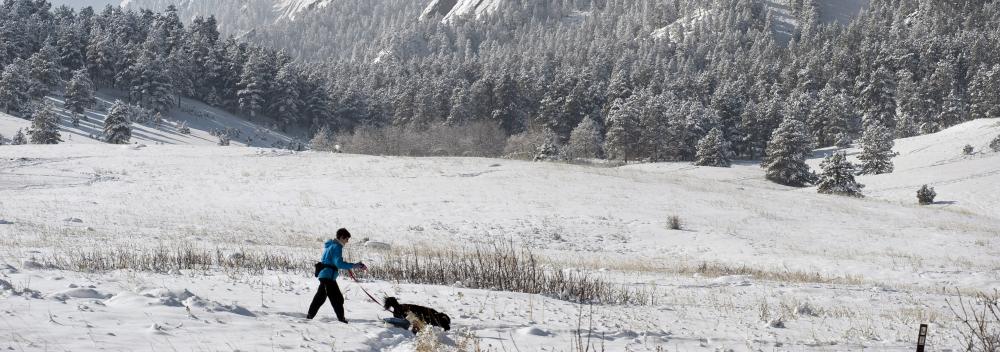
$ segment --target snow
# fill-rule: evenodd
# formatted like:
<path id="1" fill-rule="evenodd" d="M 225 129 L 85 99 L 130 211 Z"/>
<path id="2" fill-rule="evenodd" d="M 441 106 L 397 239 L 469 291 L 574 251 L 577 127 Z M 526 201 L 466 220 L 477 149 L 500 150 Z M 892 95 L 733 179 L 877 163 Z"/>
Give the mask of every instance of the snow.
<path id="1" fill-rule="evenodd" d="M 442 22 L 449 22 L 456 18 L 461 17 L 470 16 L 476 18 L 489 13 L 498 9 L 503 0 L 431 0 L 431 1 L 420 16 L 421 20 L 437 15 L 443 15 Z"/>
<path id="2" fill-rule="evenodd" d="M 332 0 L 275 0 L 274 9 L 281 14 L 280 19 L 295 20 L 295 16 L 301 12 L 325 7 L 330 4 Z"/>
<path id="3" fill-rule="evenodd" d="M 267 122 L 262 120 L 255 123 L 220 109 L 212 107 L 195 100 L 183 99 L 180 108 L 176 108 L 164 116 L 165 123 L 160 126 L 133 123 L 131 143 L 136 144 L 133 148 L 143 145 L 171 144 L 178 145 L 217 145 L 218 137 L 212 136 L 210 131 L 231 128 L 240 131 L 241 138 L 232 139 L 231 146 L 248 146 L 247 136 L 251 138 L 249 146 L 269 147 L 276 143 L 287 143 L 297 139 L 293 137 L 266 127 Z M 99 144 L 103 142 L 98 139 L 103 131 L 105 118 L 108 110 L 120 93 L 112 91 L 103 91 L 97 95 L 99 109 L 86 111 L 87 120 L 82 120 L 79 127 L 73 127 L 71 123 L 71 113 L 62 109 L 63 97 L 56 95 L 47 97 L 48 102 L 57 107 L 56 112 L 60 119 L 60 131 L 64 143 L 73 144 Z M 12 138 L 19 128 L 26 133 L 32 121 L 0 113 L 0 135 L 8 139 Z M 181 134 L 178 129 L 185 123 L 191 130 L 191 134 Z"/>
<path id="4" fill-rule="evenodd" d="M 97 143 L 0 147 L 0 213 L 7 223 L 0 226 L 0 294 L 0 350 L 272 350 L 415 351 L 416 341 L 408 331 L 386 326 L 380 319 L 389 316 L 359 288 L 442 311 L 452 316 L 453 330 L 442 335 L 443 344 L 457 344 L 468 334 L 497 350 L 566 350 L 579 335 L 611 351 L 682 350 L 686 351 L 765 350 L 814 351 L 849 350 L 910 351 L 920 323 L 931 323 L 929 350 L 959 349 L 957 322 L 946 306 L 957 299 L 953 290 L 990 290 L 1000 285 L 1000 218 L 996 188 L 1000 155 L 984 146 L 1000 132 L 1000 119 L 971 121 L 936 134 L 897 140 L 896 173 L 861 177 L 867 198 L 859 199 L 817 194 L 815 188 L 788 188 L 765 181 L 759 164 L 739 161 L 731 168 L 694 167 L 686 163 L 635 164 L 616 168 L 472 158 L 404 158 L 212 146 L 192 142 L 135 149 Z M 340 227 L 348 227 L 359 241 L 368 237 L 371 247 L 352 242 L 348 259 L 377 265 L 378 251 L 427 245 L 441 250 L 508 239 L 562 266 L 620 284 L 657 290 L 653 306 L 579 305 L 542 295 L 380 281 L 357 283 L 341 276 L 339 283 L 347 299 L 348 326 L 337 322 L 327 304 L 315 321 L 303 318 L 316 286 L 312 273 L 216 269 L 155 272 L 132 270 L 86 273 L 49 267 L 54 258 L 97 248 L 124 251 L 153 251 L 180 246 L 218 251 L 223 256 L 262 251 L 307 264 L 319 258 L 323 242 Z M 940 205 L 918 206 L 914 192 L 924 182 L 938 189 Z M 683 230 L 667 229 L 670 214 L 683 219 Z M 967 142 L 981 152 L 968 157 L 960 154 Z M 810 161 L 814 168 L 828 151 L 820 149 Z"/>

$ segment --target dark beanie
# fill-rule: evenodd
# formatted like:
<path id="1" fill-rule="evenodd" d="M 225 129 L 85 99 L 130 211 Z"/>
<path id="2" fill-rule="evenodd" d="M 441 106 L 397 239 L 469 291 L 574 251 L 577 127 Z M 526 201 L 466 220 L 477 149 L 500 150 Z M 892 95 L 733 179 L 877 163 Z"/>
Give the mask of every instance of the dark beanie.
<path id="1" fill-rule="evenodd" d="M 336 236 L 338 239 L 345 238 L 350 238 L 351 236 L 350 232 L 345 228 L 341 228 L 336 231 Z"/>

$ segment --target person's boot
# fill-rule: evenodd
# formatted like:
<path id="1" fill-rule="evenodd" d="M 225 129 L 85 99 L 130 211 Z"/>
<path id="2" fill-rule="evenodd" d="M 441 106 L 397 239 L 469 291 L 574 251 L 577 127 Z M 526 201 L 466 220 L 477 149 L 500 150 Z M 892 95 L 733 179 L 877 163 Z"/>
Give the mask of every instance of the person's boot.
<path id="1" fill-rule="evenodd" d="M 343 317 L 339 317 L 338 320 L 339 321 L 345 324 L 349 324 L 348 323 L 347 319 Z"/>
<path id="2" fill-rule="evenodd" d="M 306 319 L 312 320 L 315 316 L 313 315 L 308 315 L 307 313 Z"/>

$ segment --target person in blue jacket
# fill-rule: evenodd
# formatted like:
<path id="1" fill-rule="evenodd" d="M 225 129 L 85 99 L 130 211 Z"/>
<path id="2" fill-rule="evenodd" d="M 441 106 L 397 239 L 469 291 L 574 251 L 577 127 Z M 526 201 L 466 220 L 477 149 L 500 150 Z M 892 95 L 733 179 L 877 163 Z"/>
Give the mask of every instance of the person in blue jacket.
<path id="1" fill-rule="evenodd" d="M 320 286 L 311 303 L 307 316 L 308 319 L 313 319 L 321 306 L 323 305 L 326 299 L 329 299 L 336 313 L 338 320 L 346 324 L 348 322 L 345 317 L 344 308 L 344 298 L 340 290 L 336 280 L 341 269 L 345 270 L 356 269 L 366 270 L 368 268 L 362 263 L 350 263 L 343 260 L 342 251 L 349 241 L 352 235 L 346 229 L 342 228 L 336 232 L 336 240 L 329 240 L 325 243 L 325 247 L 321 262 L 325 266 L 320 272 L 318 276 L 320 282 Z"/>

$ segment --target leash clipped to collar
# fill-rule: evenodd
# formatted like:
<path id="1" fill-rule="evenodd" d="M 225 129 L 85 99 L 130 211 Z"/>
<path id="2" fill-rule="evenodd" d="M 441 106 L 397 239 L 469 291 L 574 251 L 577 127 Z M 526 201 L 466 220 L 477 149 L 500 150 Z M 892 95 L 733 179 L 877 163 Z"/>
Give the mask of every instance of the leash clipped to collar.
<path id="1" fill-rule="evenodd" d="M 355 281 L 364 293 L 376 304 L 383 307 L 384 310 L 389 311 L 388 309 L 383 306 L 382 305 L 370 292 L 366 290 L 359 280 L 354 276 L 353 270 L 348 270 L 348 274 L 351 279 Z"/>

